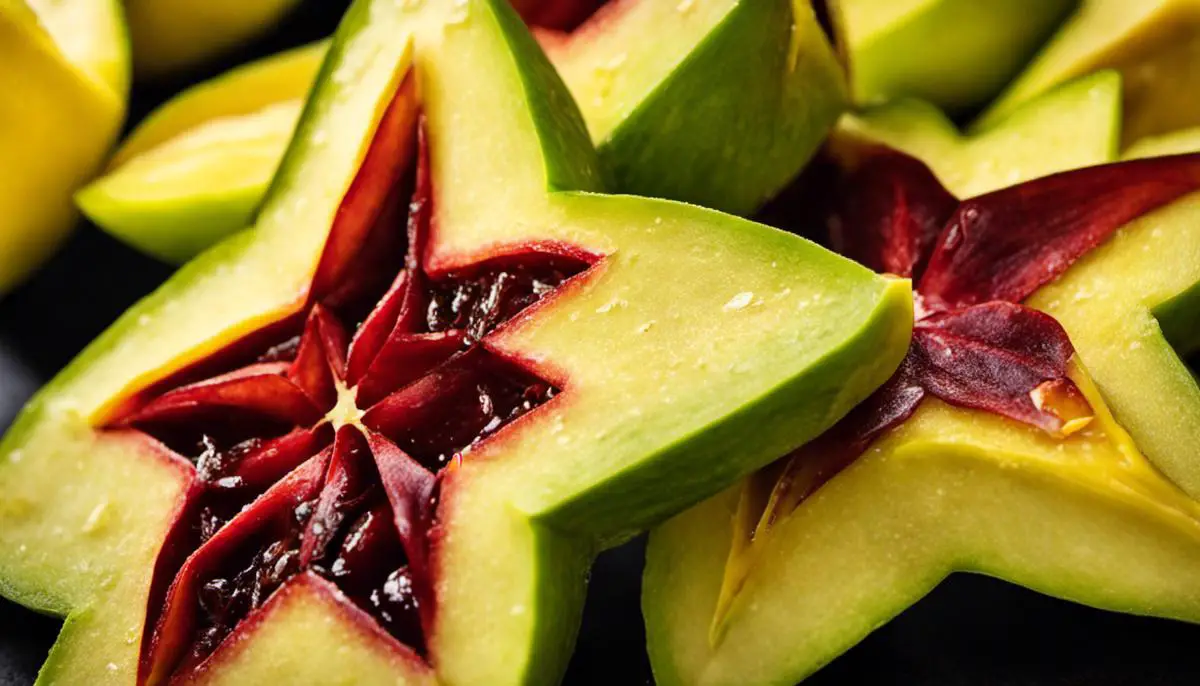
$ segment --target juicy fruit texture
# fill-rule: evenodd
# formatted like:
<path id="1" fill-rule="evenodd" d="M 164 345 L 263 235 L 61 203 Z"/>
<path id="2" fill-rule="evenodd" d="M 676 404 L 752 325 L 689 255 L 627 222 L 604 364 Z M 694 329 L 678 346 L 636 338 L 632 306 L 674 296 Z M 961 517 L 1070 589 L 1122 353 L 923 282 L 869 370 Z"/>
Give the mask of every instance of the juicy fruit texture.
<path id="1" fill-rule="evenodd" d="M 920 98 L 955 113 L 982 104 L 1001 90 L 1073 7 L 1070 0 L 831 0 L 830 5 L 839 44 L 848 61 L 854 99 L 861 104 L 871 104 L 902 97 Z"/>
<path id="2" fill-rule="evenodd" d="M 558 680 L 570 650 L 592 555 L 719 489 L 823 431 L 889 376 L 902 358 L 911 324 L 911 291 L 904 281 L 881 278 L 806 241 L 713 211 L 671 202 L 599 194 L 601 174 L 584 126 L 545 58 L 512 11 L 498 1 L 412 5 L 360 0 L 348 12 L 255 227 L 206 253 L 124 317 L 31 404 L 0 449 L 0 588 L 16 600 L 68 617 L 43 675 L 61 683 L 193 680 L 245 683 L 263 675 L 351 675 L 368 683 L 543 683 Z M 429 172 L 408 191 L 419 113 L 423 118 Z"/>
<path id="3" fill-rule="evenodd" d="M 487 266 L 469 278 L 431 279 L 422 262 L 430 231 L 431 192 L 427 165 L 419 171 L 407 217 L 384 215 L 386 222 L 372 228 L 343 265 L 333 251 L 322 260 L 303 331 L 275 323 L 230 345 L 231 351 L 254 351 L 232 366 L 221 353 L 157 385 L 112 421 L 112 426 L 140 428 L 195 465 L 198 480 L 159 562 L 152 587 L 168 589 L 162 613 L 149 615 L 143 668 L 150 681 L 191 673 L 253 612 L 293 576 L 309 571 L 328 580 L 391 635 L 414 652 L 427 653 L 422 624 L 432 622 L 434 586 L 426 555 L 439 472 L 477 443 L 553 398 L 558 389 L 478 345 L 488 333 L 557 289 L 587 266 L 584 262 L 532 253 Z M 342 244 L 344 224 L 331 235 L 329 246 Z M 353 331 L 342 322 L 362 320 Z"/>
<path id="4" fill-rule="evenodd" d="M 684 200 L 741 214 L 750 213 L 787 182 L 810 158 L 843 109 L 846 99 L 840 67 L 807 4 L 780 0 L 762 2 L 641 0 L 607 5 L 592 14 L 596 3 L 516 2 L 579 103 L 616 191 Z M 93 221 L 122 240 L 161 259 L 178 263 L 249 224 L 292 133 L 302 97 L 309 89 L 327 44 L 321 43 L 244 67 L 187 91 L 151 116 L 118 152 L 108 173 L 80 194 L 77 201 Z M 730 132 L 737 132 L 737 146 L 730 146 Z"/>
<path id="5" fill-rule="evenodd" d="M 63 239 L 76 219 L 70 198 L 75 189 L 93 173 L 116 135 L 125 111 L 125 91 L 128 80 L 128 58 L 122 47 L 124 40 L 119 8 L 113 2 L 78 0 L 56 3 L 9 0 L 0 3 L 0 93 L 0 158 L 0 269 L 0 293 L 7 291 L 40 265 Z"/>
<path id="6" fill-rule="evenodd" d="M 1113 72 L 1102 72 L 1082 77 L 1031 100 L 988 129 L 963 136 L 937 108 L 920 100 L 905 99 L 872 108 L 862 113 L 844 116 L 835 134 L 833 148 L 862 145 L 863 141 L 874 141 L 916 157 L 929 165 L 943 185 L 959 198 L 973 197 L 1057 172 L 1115 161 L 1121 126 L 1121 78 Z"/>
<path id="7" fill-rule="evenodd" d="M 265 32 L 298 4 L 298 0 L 257 0 L 253 2 L 240 2 L 236 0 L 126 0 L 125 4 L 133 49 L 135 70 L 140 76 L 157 77 L 197 65 Z"/>
<path id="8" fill-rule="evenodd" d="M 1076 11 L 1025 70 L 987 111 L 981 121 L 988 123 L 1004 116 L 1022 103 L 1069 79 L 1101 69 L 1114 69 L 1121 72 L 1124 84 L 1124 144 L 1144 137 L 1200 124 L 1200 117 L 1190 96 L 1200 85 L 1200 75 L 1195 66 L 1200 58 L 1200 6 L 1191 0 L 1147 0 L 1140 2 L 1125 2 L 1121 0 L 1083 0 Z"/>
<path id="9" fill-rule="evenodd" d="M 652 657 L 659 683 L 793 682 L 811 673 L 912 602 L 952 570 L 992 573 L 1055 595 L 1107 607 L 1200 621 L 1200 608 L 1189 589 L 1200 552 L 1200 505 L 1158 474 L 1110 413 L 1079 362 L 1062 327 L 1048 316 L 1015 303 L 1087 260 L 1117 228 L 1200 188 L 1200 157 L 1193 155 L 1142 160 L 1063 173 L 963 202 L 955 210 L 928 170 L 895 152 L 868 150 L 847 177 L 831 222 L 847 245 L 869 244 L 862 256 L 916 278 L 919 316 L 908 356 L 895 376 L 829 432 L 729 493 L 678 518 L 651 537 L 644 595 Z M 1037 521 L 1038 532 L 1012 525 L 1021 520 Z M 704 543 L 718 529 L 729 538 Z M 1088 531 L 1082 547 L 1070 540 Z"/>

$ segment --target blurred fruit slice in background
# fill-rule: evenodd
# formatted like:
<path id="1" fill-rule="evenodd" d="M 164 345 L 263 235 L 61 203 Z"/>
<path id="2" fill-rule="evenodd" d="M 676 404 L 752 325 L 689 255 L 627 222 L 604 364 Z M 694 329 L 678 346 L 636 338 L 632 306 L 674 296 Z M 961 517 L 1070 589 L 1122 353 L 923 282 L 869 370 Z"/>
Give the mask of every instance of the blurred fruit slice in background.
<path id="1" fill-rule="evenodd" d="M 95 172 L 116 135 L 125 114 L 129 76 L 129 59 L 121 10 L 115 0 L 0 0 L 0 293 L 8 291 L 44 262 L 68 233 L 77 215 L 71 201 L 72 193 Z"/>
<path id="2" fill-rule="evenodd" d="M 524 0 L 513 3 L 529 22 L 581 108 L 615 191 L 691 202 L 737 214 L 749 214 L 787 183 L 812 155 L 847 105 L 843 73 L 809 3 L 800 1 L 650 0 L 627 2 Z M 76 196 L 81 209 L 101 228 L 139 250 L 169 262 L 180 263 L 250 223 L 294 128 L 301 102 L 320 67 L 327 44 L 322 42 L 246 65 L 182 93 L 148 118 L 118 151 L 106 174 Z"/>
<path id="3" fill-rule="evenodd" d="M 114 236 L 148 254 L 170 263 L 181 263 L 250 221 L 289 141 L 304 101 L 329 44 L 323 41 L 245 65 L 182 92 L 143 121 L 115 153 L 107 173 L 77 194 L 77 203 L 91 219 Z"/>
<path id="4" fill-rule="evenodd" d="M 983 104 L 1003 88 L 1067 15 L 1074 3 L 1070 0 L 827 0 L 839 46 L 849 65 L 853 93 L 857 104 L 875 104 L 899 97 L 919 97 L 955 114 Z M 1120 3 L 1138 4 L 1143 0 L 1115 0 Z"/>
<path id="5" fill-rule="evenodd" d="M 260 35 L 269 29 L 298 4 L 301 0 L 125 0 L 133 49 L 135 70 L 139 77 L 155 78 L 199 64 Z"/>
<path id="6" fill-rule="evenodd" d="M 1126 144 L 1149 136 L 1200 125 L 1200 103 L 1195 95 L 1200 88 L 1200 3 L 1190 0 L 1085 0 L 1054 37 L 981 119 L 981 125 L 988 125 L 1022 103 L 1064 81 L 1098 69 L 1116 69 L 1122 73 L 1124 81 L 1124 140 Z"/>

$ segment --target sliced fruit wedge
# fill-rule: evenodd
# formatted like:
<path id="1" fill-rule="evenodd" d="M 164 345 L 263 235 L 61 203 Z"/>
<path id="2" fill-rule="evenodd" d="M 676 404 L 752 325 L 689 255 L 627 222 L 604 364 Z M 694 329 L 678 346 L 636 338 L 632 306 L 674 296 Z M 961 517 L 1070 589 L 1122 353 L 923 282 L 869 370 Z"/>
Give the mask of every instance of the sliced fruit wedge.
<path id="1" fill-rule="evenodd" d="M 124 115 L 129 66 L 120 8 L 114 0 L 71 0 L 63 2 L 7 0 L 0 2 L 0 94 L 0 191 L 0 294 L 22 281 L 56 249 L 74 223 L 75 215 L 70 195 L 96 171 L 115 136 Z"/>
<path id="2" fill-rule="evenodd" d="M 710 210 L 659 200 L 603 195 L 601 169 L 578 110 L 516 14 L 500 0 L 415 4 L 360 0 L 349 9 L 254 229 L 215 247 L 130 311 L 38 396 L 0 446 L 0 590 L 20 603 L 68 617 L 42 678 L 63 683 L 253 682 L 265 675 L 322 681 L 330 674 L 361 683 L 555 683 L 569 657 L 591 556 L 709 495 L 829 427 L 896 370 L 911 331 L 911 290 L 905 280 L 884 278 L 799 238 Z"/>
<path id="3" fill-rule="evenodd" d="M 1037 56 L 981 118 L 982 125 L 989 125 L 1013 110 L 1017 106 L 1067 80 L 1101 69 L 1114 69 L 1121 72 L 1124 84 L 1124 143 L 1200 124 L 1200 113 L 1190 95 L 1200 87 L 1200 75 L 1195 66 L 1200 55 L 1200 7 L 1190 0 L 1147 0 L 1136 2 L 1117 0 L 1084 0 Z"/>
<path id="4" fill-rule="evenodd" d="M 1114 161 L 1117 157 L 1121 123 L 1121 99 L 1120 76 L 1113 72 L 1099 72 L 1071 82 L 1028 102 L 988 129 L 964 136 L 939 109 L 924 101 L 905 99 L 842 117 L 833 139 L 834 148 L 861 145 L 864 140 L 877 142 L 910 154 L 928 164 L 941 181 L 958 198 L 972 197 L 1053 173 Z"/>
<path id="5" fill-rule="evenodd" d="M 1125 277 L 1123 286 L 1137 288 L 1148 281 L 1092 265 L 1157 216 L 1192 208 L 1200 189 L 1200 155 L 1182 155 L 1104 165 L 1052 175 L 955 204 L 927 167 L 896 151 L 864 150 L 830 196 L 838 199 L 829 215 L 834 245 L 844 245 L 866 264 L 915 277 L 917 320 L 908 356 L 892 379 L 827 433 L 723 495 L 671 521 L 651 536 L 643 594 L 651 655 L 658 683 L 793 683 L 803 679 L 910 605 L 953 571 L 977 571 L 1097 607 L 1200 622 L 1200 605 L 1191 589 L 1200 579 L 1200 503 L 1171 461 L 1165 442 L 1183 440 L 1195 424 L 1173 413 L 1114 415 L 1085 367 L 1105 355 L 1087 324 L 1116 338 L 1131 320 L 1116 294 L 1102 293 L 1095 308 L 1081 317 L 1058 289 Z M 1140 389 L 1168 387 L 1177 403 L 1200 408 L 1186 387 L 1167 369 L 1145 365 L 1165 358 L 1157 351 L 1127 376 L 1113 379 L 1114 399 L 1135 396 L 1143 403 L 1154 402 Z"/>
<path id="6" fill-rule="evenodd" d="M 1128 159 L 1133 159 L 1196 152 L 1200 152 L 1200 127 L 1185 129 L 1158 136 L 1150 136 L 1137 141 L 1126 150 L 1123 156 Z"/>
<path id="7" fill-rule="evenodd" d="M 916 97 L 956 113 L 982 104 L 999 92 L 1041 45 L 1073 7 L 1071 0 L 829 0 L 832 21 L 842 53 L 847 56 L 855 102 L 873 105 L 897 98 Z"/>
<path id="8" fill-rule="evenodd" d="M 787 183 L 812 155 L 841 112 L 846 98 L 841 70 L 808 4 L 781 0 L 763 2 L 642 0 L 593 7 L 601 3 L 519 3 L 537 29 L 537 35 L 581 107 L 614 190 L 693 202 L 740 214 L 750 213 Z M 184 93 L 149 118 L 119 151 L 108 173 L 80 194 L 77 201 L 93 221 L 122 240 L 160 258 L 178 263 L 248 224 L 291 135 L 299 103 L 315 77 L 325 42 L 244 67 Z"/>
<path id="9" fill-rule="evenodd" d="M 236 0 L 125 0 L 133 48 L 135 69 L 139 76 L 154 78 L 195 66 L 267 31 L 298 4 L 300 0 L 256 0 L 252 2 L 240 2 Z"/>

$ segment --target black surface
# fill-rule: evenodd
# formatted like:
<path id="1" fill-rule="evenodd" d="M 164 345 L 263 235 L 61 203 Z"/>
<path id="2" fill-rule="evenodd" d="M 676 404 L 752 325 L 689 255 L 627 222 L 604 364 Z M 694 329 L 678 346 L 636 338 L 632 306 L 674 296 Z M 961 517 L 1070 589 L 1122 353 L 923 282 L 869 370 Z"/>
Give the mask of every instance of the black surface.
<path id="1" fill-rule="evenodd" d="M 819 686 L 842 684 L 926 684 L 942 686 L 1083 686 L 1170 686 L 1200 684 L 1200 627 L 1101 612 L 1050 599 L 991 579 L 962 575 L 953 577 L 921 602 L 807 682 Z M 0 427 L 7 425 L 21 404 L 122 311 L 166 277 L 170 270 L 130 251 L 90 227 L 83 227 L 60 255 L 30 283 L 0 302 Z M 640 541 L 602 555 L 594 571 L 580 641 L 567 678 L 569 684 L 651 684 L 638 603 L 638 589 L 642 554 Z M 0 600 L 0 686 L 31 684 L 60 623 Z M 280 29 L 251 48 L 190 76 L 199 79 L 251 56 L 310 41 L 332 31 L 344 2 L 309 2 Z M 178 84 L 139 86 L 132 109 L 136 118 L 176 90 Z"/>

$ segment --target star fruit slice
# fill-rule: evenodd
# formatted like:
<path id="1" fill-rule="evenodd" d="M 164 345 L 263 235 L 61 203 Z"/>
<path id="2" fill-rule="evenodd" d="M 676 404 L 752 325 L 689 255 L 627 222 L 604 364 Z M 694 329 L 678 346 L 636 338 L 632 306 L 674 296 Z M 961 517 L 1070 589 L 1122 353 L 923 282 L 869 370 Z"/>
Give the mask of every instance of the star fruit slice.
<path id="1" fill-rule="evenodd" d="M 1159 474 L 1107 408 L 1104 398 L 1072 353 L 1065 331 L 1044 313 L 990 298 L 1020 299 L 1043 283 L 1088 261 L 1090 248 L 1126 221 L 1200 186 L 1196 156 L 1135 162 L 1064 173 L 964 202 L 955 210 L 926 203 L 931 172 L 897 164 L 886 154 L 867 159 L 848 186 L 857 215 L 841 214 L 851 240 L 889 225 L 882 242 L 917 255 L 899 270 L 917 270 L 921 302 L 939 312 L 919 319 L 909 356 L 895 377 L 832 431 L 736 488 L 669 522 L 651 536 L 643 597 L 652 659 L 659 683 L 793 683 L 812 673 L 925 594 L 951 571 L 972 571 L 997 576 L 1052 595 L 1114 610 L 1200 621 L 1200 610 L 1191 591 L 1200 554 L 1200 505 Z M 862 208 L 862 192 L 880 196 L 874 222 Z M 943 227 L 935 241 L 927 240 L 928 226 Z M 864 176 L 874 162 L 884 162 L 883 171 Z"/>
<path id="2" fill-rule="evenodd" d="M 1138 2 L 1119 0 L 1084 0 L 1056 34 L 980 118 L 981 125 L 989 125 L 1028 100 L 1070 79 L 1101 69 L 1113 69 L 1121 72 L 1124 83 L 1124 145 L 1145 137 L 1200 124 L 1200 118 L 1190 94 L 1200 87 L 1200 77 L 1195 67 L 1200 55 L 1200 6 L 1192 0 L 1146 0 Z"/>
<path id="3" fill-rule="evenodd" d="M 832 146 L 836 156 L 839 148 L 858 147 L 867 141 L 876 142 L 912 155 L 928 164 L 945 187 L 958 198 L 969 198 L 1057 172 L 1116 161 L 1121 123 L 1121 79 L 1117 73 L 1106 71 L 1083 76 L 1028 102 L 988 129 L 964 134 L 935 106 L 916 99 L 898 100 L 857 113 L 844 115 L 835 131 Z"/>
<path id="4" fill-rule="evenodd" d="M 910 289 L 793 236 L 709 210 L 665 201 L 602 194 L 597 158 L 570 98 L 518 18 L 498 0 L 412 5 L 360 0 L 347 13 L 255 229 L 217 246 L 124 316 L 31 403 L 0 447 L 0 589 L 13 600 L 68 619 L 40 677 L 47 683 L 251 682 L 474 683 L 553 683 L 570 655 L 591 556 L 714 492 L 826 429 L 890 375 L 904 354 L 911 322 Z"/>
<path id="5" fill-rule="evenodd" d="M 878 104 L 899 98 L 916 97 L 957 114 L 985 103 L 1004 87 L 1072 9 L 1071 0 L 827 0 L 840 51 L 846 56 L 854 100 L 862 105 Z"/>
<path id="6" fill-rule="evenodd" d="M 615 190 L 687 201 L 740 214 L 751 212 L 788 182 L 811 156 L 843 110 L 846 98 L 841 69 L 808 4 L 774 0 L 764 2 L 642 0 L 604 5 L 581 26 L 564 25 L 547 11 L 579 3 L 523 3 L 530 23 L 570 28 L 570 32 L 539 29 L 537 35 L 579 104 Z M 184 92 L 148 118 L 123 145 L 106 174 L 77 195 L 80 207 L 102 228 L 143 251 L 167 261 L 180 262 L 248 224 L 286 146 L 326 44 L 320 43 L 245 66 Z"/>
<path id="7" fill-rule="evenodd" d="M 97 169 L 119 129 L 125 110 L 129 65 L 120 8 L 114 0 L 69 0 L 61 2 L 42 0 L 0 0 L 0 127 L 0 258 L 0 293 L 8 291 L 44 262 L 65 237 L 77 218 L 70 197 Z"/>

